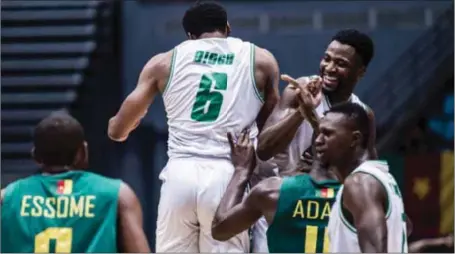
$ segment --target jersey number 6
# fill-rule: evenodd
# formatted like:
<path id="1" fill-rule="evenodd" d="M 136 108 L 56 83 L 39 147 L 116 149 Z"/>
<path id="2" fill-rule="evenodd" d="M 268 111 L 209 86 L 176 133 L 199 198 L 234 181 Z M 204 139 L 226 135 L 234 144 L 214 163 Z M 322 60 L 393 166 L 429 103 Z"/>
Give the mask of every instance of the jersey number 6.
<path id="1" fill-rule="evenodd" d="M 215 73 L 217 72 L 209 74 L 203 74 L 199 86 L 198 91 L 196 95 L 195 102 L 192 108 L 191 119 L 200 122 L 211 122 L 215 121 L 218 117 L 220 113 L 223 100 L 223 94 L 219 92 L 227 89 L 227 73 Z"/>

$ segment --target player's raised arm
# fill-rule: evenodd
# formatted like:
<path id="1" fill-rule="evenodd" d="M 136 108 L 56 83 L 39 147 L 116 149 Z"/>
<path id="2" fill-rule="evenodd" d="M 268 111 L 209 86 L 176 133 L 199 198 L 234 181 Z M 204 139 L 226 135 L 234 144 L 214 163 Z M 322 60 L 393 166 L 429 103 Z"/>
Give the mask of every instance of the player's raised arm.
<path id="1" fill-rule="evenodd" d="M 310 84 L 321 82 L 320 78 L 309 81 L 311 80 L 306 77 L 302 77 L 296 80 L 299 84 L 289 84 L 284 90 L 279 102 L 275 107 L 258 139 L 258 144 L 257 153 L 259 158 L 264 161 L 269 159 L 279 153 L 283 153 L 291 142 L 305 118 L 299 108 L 303 103 L 301 91 L 302 87 Z M 311 95 L 309 103 L 320 104 L 320 93 L 317 92 L 317 98 L 312 93 Z M 313 84 L 316 86 L 320 86 L 320 84 Z M 308 105 L 314 107 L 317 105 Z"/>
<path id="2" fill-rule="evenodd" d="M 215 214 L 212 224 L 212 237 L 217 240 L 221 241 L 225 241 L 229 239 L 233 236 L 247 229 L 257 221 L 263 215 L 257 206 L 259 192 L 256 187 L 244 202 L 242 202 L 246 187 L 254 169 L 255 165 L 255 153 L 253 145 L 249 138 L 249 131 L 243 131 L 236 143 L 233 140 L 232 135 L 228 132 L 228 138 L 231 148 L 231 159 L 235 169 L 234 173 L 223 196 Z"/>
<path id="3" fill-rule="evenodd" d="M 383 253 L 387 252 L 387 227 L 385 215 L 386 207 L 384 207 L 387 198 L 384 187 L 375 179 L 369 175 L 361 173 L 357 173 L 345 180 L 342 201 L 343 199 L 343 205 L 352 215 L 355 228 L 356 228 L 360 250 L 365 253 Z"/>
<path id="4" fill-rule="evenodd" d="M 119 191 L 118 208 L 118 236 L 119 250 L 124 253 L 151 253 L 150 248 L 143 230 L 143 217 L 141 205 L 132 189 L 126 184 L 122 183 Z"/>
<path id="5" fill-rule="evenodd" d="M 108 134 L 111 139 L 115 141 L 121 142 L 126 140 L 130 132 L 134 130 L 139 125 L 140 121 L 145 115 L 149 106 L 153 102 L 154 98 L 159 91 L 159 87 L 163 87 L 169 76 L 169 68 L 172 56 L 172 51 L 159 54 L 150 59 L 141 72 L 136 88 L 125 99 L 116 115 L 110 119 L 108 129 Z"/>
<path id="6" fill-rule="evenodd" d="M 277 62 L 275 58 L 272 53 L 265 49 L 255 46 L 255 79 L 258 84 L 255 84 L 261 87 L 264 94 L 264 103 L 258 115 L 256 121 L 260 132 L 263 129 L 264 125 L 274 109 L 279 99 L 279 67 Z"/>

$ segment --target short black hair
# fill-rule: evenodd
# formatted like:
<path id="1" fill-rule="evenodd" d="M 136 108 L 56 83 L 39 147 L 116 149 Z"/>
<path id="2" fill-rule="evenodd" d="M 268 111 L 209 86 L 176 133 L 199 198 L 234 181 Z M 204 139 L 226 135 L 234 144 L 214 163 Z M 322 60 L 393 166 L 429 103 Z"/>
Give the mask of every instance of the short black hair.
<path id="1" fill-rule="evenodd" d="M 226 28 L 227 24 L 227 13 L 223 6 L 215 2 L 204 2 L 198 1 L 186 11 L 182 20 L 182 24 L 186 34 L 190 33 L 191 34 L 197 37 L 204 33 L 219 31 L 224 32 Z"/>
<path id="2" fill-rule="evenodd" d="M 83 128 L 79 122 L 65 111 L 57 111 L 52 113 L 41 121 L 35 128 L 33 137 L 34 147 L 34 156 L 37 161 L 47 166 L 72 166 L 79 150 L 83 146 L 85 138 Z"/>
<path id="3" fill-rule="evenodd" d="M 371 38 L 366 34 L 354 29 L 346 29 L 338 31 L 332 38 L 332 41 L 337 41 L 343 44 L 346 44 L 354 48 L 362 60 L 363 66 L 367 67 L 374 55 L 374 44 Z"/>
<path id="4" fill-rule="evenodd" d="M 362 148 L 367 148 L 368 144 L 369 134 L 370 136 L 369 125 L 369 118 L 365 108 L 361 105 L 357 103 L 347 102 L 344 103 L 336 104 L 325 113 L 339 113 L 344 115 L 351 120 L 352 120 L 355 126 L 353 127 L 361 133 L 363 137 L 362 144 Z"/>

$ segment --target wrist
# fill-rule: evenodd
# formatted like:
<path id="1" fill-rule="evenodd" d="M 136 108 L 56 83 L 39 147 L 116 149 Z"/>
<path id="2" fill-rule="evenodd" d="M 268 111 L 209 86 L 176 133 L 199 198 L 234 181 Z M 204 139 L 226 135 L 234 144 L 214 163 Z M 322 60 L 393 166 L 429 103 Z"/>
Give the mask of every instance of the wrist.
<path id="1" fill-rule="evenodd" d="M 248 180 L 252 174 L 252 170 L 249 170 L 247 167 L 243 166 L 235 166 L 235 168 L 234 175 L 235 175 L 241 179 L 246 179 Z"/>
<path id="2" fill-rule="evenodd" d="M 296 108 L 298 109 L 293 113 L 293 117 L 301 121 L 305 120 L 306 117 L 303 109 L 300 106 Z"/>

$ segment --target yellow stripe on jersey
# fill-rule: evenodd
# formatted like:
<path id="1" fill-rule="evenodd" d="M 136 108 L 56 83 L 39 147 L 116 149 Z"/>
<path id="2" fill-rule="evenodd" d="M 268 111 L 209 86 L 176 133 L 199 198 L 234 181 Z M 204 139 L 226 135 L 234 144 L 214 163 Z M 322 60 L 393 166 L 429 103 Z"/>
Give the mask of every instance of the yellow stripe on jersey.
<path id="1" fill-rule="evenodd" d="M 64 180 L 63 190 L 63 194 L 72 194 L 73 186 L 73 181 L 71 180 Z"/>

